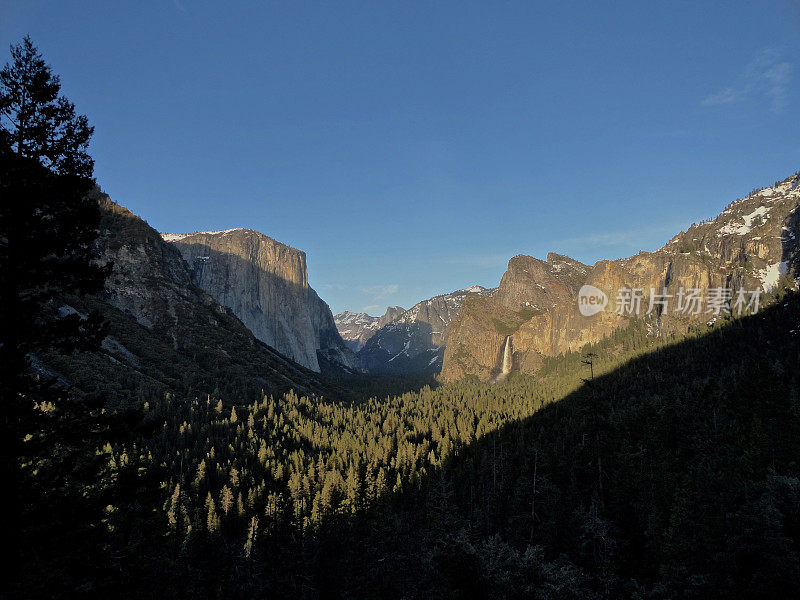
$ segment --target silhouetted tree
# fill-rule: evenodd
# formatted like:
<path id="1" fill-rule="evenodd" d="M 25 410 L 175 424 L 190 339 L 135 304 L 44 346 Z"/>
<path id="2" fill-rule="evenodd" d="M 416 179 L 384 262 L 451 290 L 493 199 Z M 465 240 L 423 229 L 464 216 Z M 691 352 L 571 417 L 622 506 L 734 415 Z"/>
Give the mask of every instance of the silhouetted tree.
<path id="1" fill-rule="evenodd" d="M 64 429 L 66 424 L 76 424 L 87 415 L 83 406 L 70 401 L 56 402 L 62 395 L 54 389 L 36 361 L 40 353 L 55 350 L 66 353 L 98 347 L 106 332 L 98 314 L 82 315 L 64 303 L 65 296 L 100 291 L 110 268 L 95 264 L 94 248 L 101 214 L 96 199 L 91 198 L 93 161 L 86 151 L 92 131 L 85 116 L 75 114 L 75 106 L 60 94 L 60 83 L 28 37 L 11 48 L 11 60 L 0 72 L 0 266 L 0 398 L 2 403 L 1 466 L 6 498 L 10 500 L 12 509 L 3 513 L 3 536 L 9 548 L 18 548 L 21 509 L 19 464 L 21 455 L 47 457 L 48 464 L 55 465 L 59 456 L 72 462 L 74 474 L 87 467 L 87 463 L 66 458 L 63 448 L 74 448 L 90 440 L 93 429 L 82 424 L 79 432 Z M 72 486 L 75 479 L 55 469 L 50 484 L 41 483 L 44 489 Z M 3 561 L 12 575 L 17 573 L 15 561 Z M 36 463 L 37 476 L 44 479 L 48 470 Z"/>

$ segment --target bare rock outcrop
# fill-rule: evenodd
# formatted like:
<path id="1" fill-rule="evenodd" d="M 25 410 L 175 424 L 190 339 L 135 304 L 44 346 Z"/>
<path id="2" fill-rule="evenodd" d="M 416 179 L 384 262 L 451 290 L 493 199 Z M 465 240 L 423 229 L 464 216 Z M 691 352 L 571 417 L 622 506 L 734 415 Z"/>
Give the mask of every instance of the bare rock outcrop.
<path id="1" fill-rule="evenodd" d="M 776 288 L 784 277 L 791 286 L 800 266 L 800 173 L 733 202 L 717 218 L 693 225 L 655 252 L 642 252 L 625 260 L 602 260 L 590 267 L 563 256 L 550 254 L 545 262 L 525 255 L 512 258 L 496 292 L 492 297 L 467 297 L 458 316 L 452 321 L 442 372 L 444 380 L 455 380 L 473 374 L 485 381 L 497 376 L 501 369 L 502 350 L 509 335 L 513 341 L 513 369 L 528 372 L 537 371 L 544 357 L 575 350 L 598 341 L 639 317 L 653 335 L 684 334 L 690 327 L 709 322 L 735 308 L 738 297 L 732 296 L 723 311 L 712 311 L 707 299 L 716 288 L 767 294 Z M 609 301 L 606 309 L 586 317 L 579 309 L 578 292 L 583 285 L 590 285 L 604 293 Z M 699 290 L 704 302 L 697 310 L 677 310 L 681 303 L 686 307 L 687 299 L 683 294 L 692 289 Z M 636 313 L 620 304 L 630 302 L 629 296 L 619 294 L 620 290 L 639 290 L 641 307 Z"/>
<path id="2" fill-rule="evenodd" d="M 55 351 L 36 358 L 43 368 L 58 375 L 59 382 L 91 395 L 118 394 L 142 401 L 169 391 L 179 395 L 190 392 L 208 394 L 214 389 L 277 393 L 291 389 L 311 394 L 328 393 L 318 376 L 257 339 L 232 312 L 195 284 L 190 266 L 185 262 L 177 248 L 163 240 L 160 234 L 143 220 L 97 189 L 92 193 L 102 210 L 97 249 L 99 262 L 114 264 L 103 290 L 98 294 L 64 298 L 59 311 L 84 314 L 97 310 L 109 327 L 100 349 L 92 352 L 63 355 Z"/>
<path id="3" fill-rule="evenodd" d="M 308 284 L 305 253 L 251 229 L 234 229 L 225 231 L 199 232 L 188 234 L 162 234 L 163 238 L 177 249 L 192 269 L 193 280 L 221 304 L 230 308 L 253 333 L 259 339 L 307 368 L 320 372 L 322 364 L 328 361 L 348 369 L 356 369 L 357 362 L 353 353 L 344 343 L 338 333 L 329 307 Z"/>

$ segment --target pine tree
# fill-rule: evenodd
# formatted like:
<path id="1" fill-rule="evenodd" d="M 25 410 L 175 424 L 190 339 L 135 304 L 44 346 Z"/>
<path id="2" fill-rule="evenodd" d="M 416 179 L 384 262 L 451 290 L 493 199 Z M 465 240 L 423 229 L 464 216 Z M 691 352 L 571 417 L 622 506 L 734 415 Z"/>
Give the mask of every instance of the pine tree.
<path id="1" fill-rule="evenodd" d="M 388 491 L 388 483 L 386 473 L 382 466 L 379 470 L 378 475 L 376 481 L 376 493 L 375 491 L 376 500 L 380 500 Z"/>
<path id="2" fill-rule="evenodd" d="M 267 461 L 268 453 L 266 442 L 262 439 L 258 453 L 258 460 L 260 465 L 266 465 Z"/>
<path id="3" fill-rule="evenodd" d="M 234 496 L 231 490 L 226 484 L 222 489 L 220 495 L 220 505 L 224 513 L 227 515 L 229 511 L 233 504 Z"/>
<path id="4" fill-rule="evenodd" d="M 345 499 L 348 510 L 352 513 L 357 513 L 360 507 L 362 494 L 361 493 L 361 486 L 358 467 L 352 462 L 349 468 L 345 484 Z"/>
<path id="5" fill-rule="evenodd" d="M 181 509 L 180 493 L 180 484 L 176 484 L 173 492 L 168 503 L 169 506 L 167 512 L 168 523 L 172 529 L 175 529 L 178 523 Z"/>
<path id="6" fill-rule="evenodd" d="M 11 48 L 11 60 L 0 72 L 0 274 L 0 400 L 4 418 L 0 424 L 0 474 L 10 509 L 3 511 L 1 535 L 11 549 L 20 549 L 20 527 L 26 526 L 22 506 L 30 513 L 38 507 L 32 496 L 22 502 L 21 455 L 37 478 L 26 482 L 30 494 L 49 495 L 50 510 L 43 510 L 43 517 L 87 529 L 73 537 L 87 545 L 100 530 L 88 522 L 101 519 L 103 506 L 79 498 L 105 466 L 91 459 L 92 434 L 100 434 L 106 429 L 97 406 L 88 406 L 81 400 L 64 394 L 31 373 L 30 356 L 53 351 L 67 353 L 98 348 L 106 330 L 98 313 L 83 315 L 65 305 L 64 296 L 99 292 L 110 269 L 95 264 L 95 243 L 101 218 L 97 198 L 93 197 L 92 160 L 86 150 L 93 131 L 84 115 L 76 115 L 74 105 L 60 94 L 60 82 L 28 37 Z M 52 553 L 53 561 L 63 561 L 77 554 L 72 552 L 60 553 L 50 539 L 39 553 Z M 13 559 L 2 563 L 10 572 L 0 578 L 6 584 L 21 573 Z M 54 580 L 60 575 L 54 567 L 49 570 Z M 26 547 L 40 542 L 29 539 Z M 35 408 L 49 406 L 48 412 Z M 40 554 L 39 561 L 49 560 Z"/>
<path id="7" fill-rule="evenodd" d="M 93 129 L 84 115 L 76 115 L 74 104 L 60 94 L 60 78 L 54 74 L 28 35 L 19 44 L 11 47 L 12 60 L 0 72 L 0 140 L 18 156 L 34 160 L 53 173 L 91 179 L 94 162 L 87 151 Z"/>
<path id="8" fill-rule="evenodd" d="M 218 531 L 220 526 L 220 521 L 216 511 L 216 506 L 210 492 L 208 492 L 205 505 L 207 514 L 206 521 L 206 527 L 208 532 L 212 534 Z"/>
<path id="9" fill-rule="evenodd" d="M 254 516 L 250 520 L 248 531 L 246 539 L 243 550 L 244 550 L 244 554 L 248 559 L 251 556 L 256 539 L 258 530 L 258 518 Z"/>
<path id="10" fill-rule="evenodd" d="M 199 488 L 206 475 L 206 464 L 205 459 L 201 459 L 200 464 L 199 462 L 197 469 L 197 473 L 194 482 L 194 487 Z"/>

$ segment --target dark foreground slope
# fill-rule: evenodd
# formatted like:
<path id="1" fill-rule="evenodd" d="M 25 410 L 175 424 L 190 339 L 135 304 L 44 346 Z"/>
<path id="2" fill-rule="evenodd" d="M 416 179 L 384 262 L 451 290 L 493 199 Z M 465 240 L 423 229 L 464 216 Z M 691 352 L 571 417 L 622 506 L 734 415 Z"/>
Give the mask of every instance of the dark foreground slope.
<path id="1" fill-rule="evenodd" d="M 794 297 L 754 317 L 728 325 L 705 336 L 647 354 L 595 380 L 525 420 L 509 424 L 463 449 L 418 491 L 399 498 L 390 529 L 391 546 L 383 544 L 371 574 L 397 597 L 610 598 L 793 598 L 800 584 L 798 545 L 800 541 L 800 406 L 798 371 L 800 328 L 800 305 Z"/>

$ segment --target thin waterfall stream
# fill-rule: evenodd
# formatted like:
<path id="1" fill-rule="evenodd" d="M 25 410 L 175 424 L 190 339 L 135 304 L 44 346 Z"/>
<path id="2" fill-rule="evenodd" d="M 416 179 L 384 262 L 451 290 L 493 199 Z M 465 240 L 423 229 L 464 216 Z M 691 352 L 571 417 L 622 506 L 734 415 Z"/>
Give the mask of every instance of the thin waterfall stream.
<path id="1" fill-rule="evenodd" d="M 507 375 L 511 371 L 513 356 L 512 358 L 511 341 L 511 336 L 507 336 L 504 351 L 502 367 L 502 374 Z"/>

